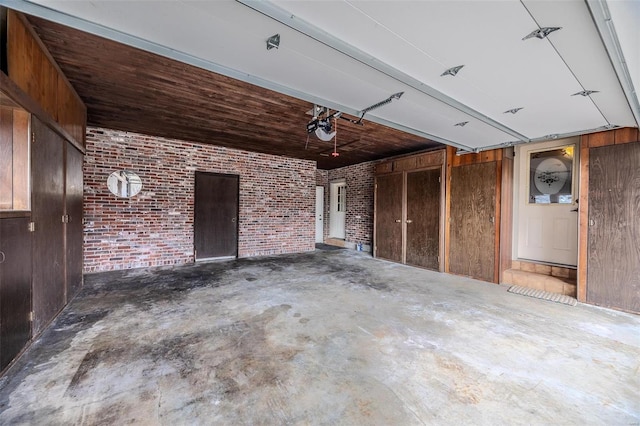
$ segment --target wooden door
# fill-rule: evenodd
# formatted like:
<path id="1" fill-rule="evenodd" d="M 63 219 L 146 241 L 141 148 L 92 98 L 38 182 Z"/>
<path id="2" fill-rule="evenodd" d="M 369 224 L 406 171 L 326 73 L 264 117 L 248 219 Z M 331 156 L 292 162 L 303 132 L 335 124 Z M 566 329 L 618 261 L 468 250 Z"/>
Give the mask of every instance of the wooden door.
<path id="1" fill-rule="evenodd" d="M 67 302 L 79 291 L 82 285 L 83 255 L 83 225 L 82 221 L 83 215 L 83 154 L 72 146 L 70 143 L 66 143 L 65 206 L 66 222 L 65 227 L 66 280 Z"/>
<path id="2" fill-rule="evenodd" d="M 34 116 L 32 120 L 33 137 L 32 142 L 32 220 L 36 226 L 33 235 L 33 306 L 34 313 L 33 334 L 38 334 L 65 304 L 65 271 L 64 232 L 62 218 L 64 211 L 64 140 Z"/>
<path id="3" fill-rule="evenodd" d="M 439 270 L 439 264 L 440 194 L 440 168 L 407 173 L 406 180 L 406 264 L 423 267 L 435 270 Z"/>
<path id="4" fill-rule="evenodd" d="M 195 256 L 196 260 L 224 257 L 237 257 L 238 221 L 239 187 L 239 176 L 196 172 L 195 179 L 195 207 L 194 230 Z"/>
<path id="5" fill-rule="evenodd" d="M 630 143 L 590 149 L 589 184 L 589 220 L 588 243 L 587 288 L 587 302 L 598 305 L 639 313 L 640 309 L 640 143 Z"/>
<path id="6" fill-rule="evenodd" d="M 346 238 L 346 201 L 347 203 L 346 194 L 346 182 L 338 182 L 336 183 L 331 183 L 330 188 L 330 222 L 329 237 L 333 238 L 344 239 Z"/>
<path id="7" fill-rule="evenodd" d="M 403 174 L 395 174 L 391 175 L 381 176 L 376 177 L 375 192 L 375 241 L 374 256 L 398 262 L 402 262 L 402 249 L 403 245 L 402 236 L 402 215 L 403 193 Z"/>
<path id="8" fill-rule="evenodd" d="M 316 196 L 315 219 L 315 243 L 324 243 L 324 223 L 323 219 L 324 215 L 324 186 L 316 186 Z"/>
<path id="9" fill-rule="evenodd" d="M 495 282 L 495 246 L 496 226 L 495 222 L 496 206 L 496 183 L 497 171 L 495 162 L 483 163 L 453 167 L 451 174 L 449 238 L 449 269 L 451 273 L 468 276 L 491 282 Z"/>
<path id="10" fill-rule="evenodd" d="M 31 337 L 31 324 L 29 316 L 31 309 L 31 235 L 27 228 L 30 221 L 28 217 L 0 219 L 0 370 L 4 369 L 20 352 Z"/>

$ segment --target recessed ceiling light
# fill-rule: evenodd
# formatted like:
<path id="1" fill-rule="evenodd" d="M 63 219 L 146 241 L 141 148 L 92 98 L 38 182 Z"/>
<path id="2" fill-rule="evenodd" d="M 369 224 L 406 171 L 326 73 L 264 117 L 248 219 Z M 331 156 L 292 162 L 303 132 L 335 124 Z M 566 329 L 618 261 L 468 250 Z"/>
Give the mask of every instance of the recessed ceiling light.
<path id="1" fill-rule="evenodd" d="M 561 29 L 563 27 L 543 27 L 533 31 L 522 39 L 523 40 L 529 39 L 530 38 L 534 38 L 543 39 L 547 37 L 551 33 Z"/>
<path id="2" fill-rule="evenodd" d="M 572 96 L 580 95 L 585 97 L 590 95 L 594 93 L 599 93 L 599 91 L 591 90 L 584 90 L 579 92 L 578 92 L 571 95 Z"/>
<path id="3" fill-rule="evenodd" d="M 519 108 L 515 108 L 504 111 L 504 113 L 508 113 L 515 114 L 524 108 L 522 107 L 517 107 Z"/>
<path id="4" fill-rule="evenodd" d="M 460 65 L 448 69 L 440 75 L 443 76 L 448 76 L 446 75 L 455 76 L 464 66 L 464 65 Z"/>
<path id="5" fill-rule="evenodd" d="M 275 34 L 267 39 L 266 43 L 267 47 L 267 50 L 270 50 L 274 48 L 278 49 L 280 42 L 280 34 Z"/>
<path id="6" fill-rule="evenodd" d="M 453 126 L 456 126 L 463 127 L 469 123 L 469 121 L 464 121 L 462 122 L 457 123 Z"/>

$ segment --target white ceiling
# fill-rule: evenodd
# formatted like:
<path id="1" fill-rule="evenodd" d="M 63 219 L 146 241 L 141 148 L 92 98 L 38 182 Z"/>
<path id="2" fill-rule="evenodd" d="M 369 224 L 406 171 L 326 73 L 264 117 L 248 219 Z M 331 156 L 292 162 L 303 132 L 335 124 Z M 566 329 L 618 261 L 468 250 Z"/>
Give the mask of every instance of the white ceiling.
<path id="1" fill-rule="evenodd" d="M 640 83 L 638 53 L 640 49 L 640 1 L 533 1 L 491 1 L 481 0 L 459 1 L 279 1 L 128 1 L 0 0 L 9 7 L 103 36 L 328 107 L 354 114 L 398 92 L 405 92 L 401 99 L 367 113 L 365 120 L 371 120 L 467 150 L 479 150 L 501 145 L 597 131 L 609 126 L 637 127 L 640 110 L 634 91 Z M 541 27 L 563 27 L 544 39 L 522 37 Z M 266 50 L 266 38 L 280 33 L 280 48 Z M 440 76 L 447 68 L 464 65 L 456 76 Z M 603 14 L 600 31 L 592 13 L 595 7 Z M 605 43 L 623 48 L 610 58 Z M 571 95 L 584 90 L 599 91 L 589 96 Z M 512 108 L 522 108 L 517 114 L 504 113 Z"/>

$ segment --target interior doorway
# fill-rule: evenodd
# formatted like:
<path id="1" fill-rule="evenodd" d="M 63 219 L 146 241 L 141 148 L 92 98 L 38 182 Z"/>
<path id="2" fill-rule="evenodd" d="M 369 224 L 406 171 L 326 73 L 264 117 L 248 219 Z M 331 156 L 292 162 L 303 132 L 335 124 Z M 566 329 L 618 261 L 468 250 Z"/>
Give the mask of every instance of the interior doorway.
<path id="1" fill-rule="evenodd" d="M 238 249 L 238 231 L 239 177 L 235 175 L 230 175 L 196 172 L 195 177 L 194 235 L 195 255 L 196 260 L 219 258 L 236 257 Z"/>
<path id="2" fill-rule="evenodd" d="M 346 235 L 345 225 L 346 215 L 346 182 L 342 180 L 340 181 L 335 181 L 330 183 L 330 230 L 329 234 L 330 238 L 345 239 Z"/>
<path id="3" fill-rule="evenodd" d="M 324 186 L 316 186 L 316 197 L 315 220 L 315 243 L 324 243 L 324 219 L 323 221 L 324 213 Z"/>
<path id="4" fill-rule="evenodd" d="M 517 187 L 517 202 L 515 207 L 516 227 L 514 234 L 517 238 L 517 259 L 570 266 L 576 266 L 578 254 L 578 164 L 577 155 L 579 138 L 569 138 L 535 144 L 527 144 L 516 147 L 517 169 L 519 181 Z"/>

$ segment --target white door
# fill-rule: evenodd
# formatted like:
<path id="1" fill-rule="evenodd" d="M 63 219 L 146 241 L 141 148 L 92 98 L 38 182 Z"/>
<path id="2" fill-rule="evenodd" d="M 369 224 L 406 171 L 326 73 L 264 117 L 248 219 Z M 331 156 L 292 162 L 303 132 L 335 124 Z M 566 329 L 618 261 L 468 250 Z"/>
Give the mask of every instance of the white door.
<path id="1" fill-rule="evenodd" d="M 324 237 L 323 233 L 324 229 L 324 223 L 323 219 L 324 211 L 324 187 L 320 186 L 316 186 L 316 210 L 315 218 L 316 216 L 315 227 L 315 243 L 324 243 Z"/>
<path id="2" fill-rule="evenodd" d="M 344 239 L 346 235 L 345 230 L 346 206 L 346 182 L 332 182 L 330 188 L 330 229 L 329 236 L 333 238 Z"/>
<path id="3" fill-rule="evenodd" d="M 578 228 L 577 195 L 578 185 L 578 137 L 535 144 L 522 145 L 516 148 L 516 155 L 519 176 L 517 210 L 517 257 L 524 260 L 539 261 L 573 266 L 577 266 Z"/>

